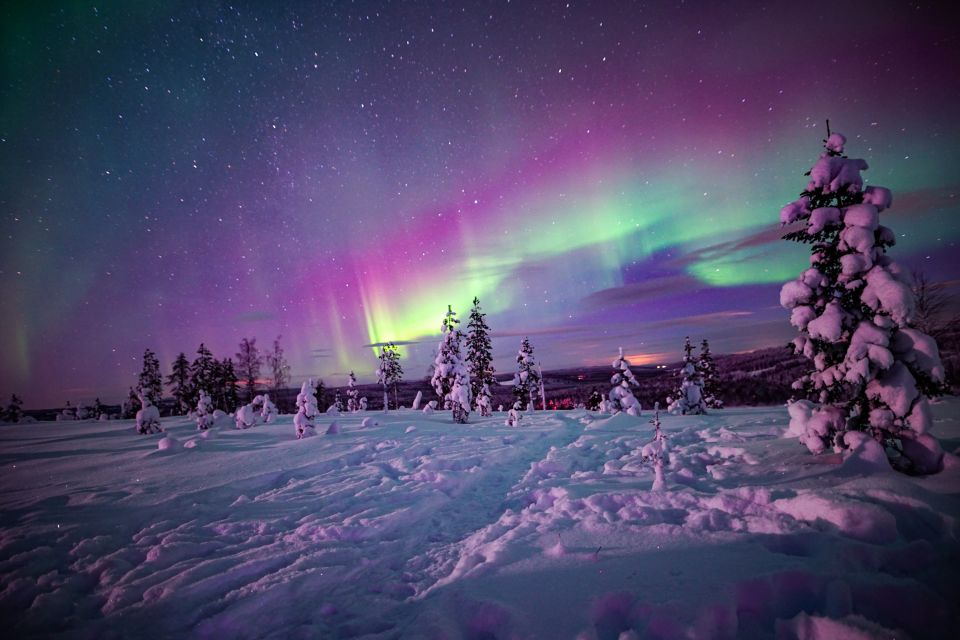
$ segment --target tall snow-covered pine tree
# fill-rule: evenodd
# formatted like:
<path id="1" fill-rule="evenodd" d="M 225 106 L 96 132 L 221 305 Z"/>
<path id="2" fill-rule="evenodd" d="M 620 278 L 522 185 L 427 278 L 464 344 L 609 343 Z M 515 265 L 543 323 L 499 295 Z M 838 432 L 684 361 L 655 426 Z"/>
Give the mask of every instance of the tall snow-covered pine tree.
<path id="1" fill-rule="evenodd" d="M 492 341 L 490 335 L 490 327 L 486 324 L 485 315 L 481 309 L 479 299 L 475 296 L 468 321 L 466 339 L 466 357 L 471 379 L 471 392 L 474 398 L 480 398 L 484 385 L 496 385 L 495 370 L 492 361 Z"/>
<path id="2" fill-rule="evenodd" d="M 452 410 L 454 423 L 466 423 L 471 408 L 470 374 L 461 352 L 461 344 L 464 336 L 457 326 L 460 322 L 449 305 L 441 329 L 443 334 L 434 363 L 431 383 L 444 408 Z"/>
<path id="3" fill-rule="evenodd" d="M 879 214 L 892 205 L 891 191 L 878 185 L 864 188 L 860 172 L 868 168 L 866 161 L 844 156 L 845 136 L 828 132 L 824 151 L 808 174 L 810 179 L 800 198 L 782 208 L 781 224 L 803 226 L 784 235 L 785 239 L 810 245 L 810 265 L 796 280 L 786 283 L 780 292 L 781 305 L 791 310 L 791 322 L 800 332 L 793 342 L 794 350 L 811 359 L 814 368 L 793 385 L 811 399 L 791 405 L 791 430 L 814 454 L 831 447 L 840 450 L 864 446 L 864 436 L 881 443 L 895 467 L 914 473 L 934 473 L 942 467 L 942 451 L 937 440 L 929 433 L 932 422 L 928 399 L 943 389 L 944 373 L 935 339 L 913 327 L 914 301 L 907 274 L 885 254 L 896 243 L 893 231 L 879 223 Z"/>
<path id="4" fill-rule="evenodd" d="M 534 350 L 528 338 L 524 336 L 517 357 L 517 370 L 512 381 L 514 398 L 521 404 L 521 409 L 525 408 L 529 411 L 533 410 L 535 405 L 534 396 L 539 390 L 540 376 L 539 369 L 534 358 Z"/>
<path id="5" fill-rule="evenodd" d="M 696 364 L 697 371 L 700 374 L 703 385 L 703 396 L 705 404 L 708 409 L 722 409 L 723 403 L 719 396 L 720 387 L 719 376 L 715 363 L 712 357 L 707 339 L 703 339 L 701 344 L 699 357 Z"/>

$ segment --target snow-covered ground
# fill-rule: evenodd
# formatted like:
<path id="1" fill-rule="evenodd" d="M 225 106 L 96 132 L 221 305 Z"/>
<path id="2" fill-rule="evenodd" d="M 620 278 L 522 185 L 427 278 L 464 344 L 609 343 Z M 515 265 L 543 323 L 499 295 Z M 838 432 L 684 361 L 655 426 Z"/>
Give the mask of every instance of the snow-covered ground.
<path id="1" fill-rule="evenodd" d="M 0 427 L 0 575 L 0 612 L 10 637 L 122 638 L 143 637 L 196 638 L 763 638 L 940 638 L 954 635 L 960 618 L 960 460 L 948 453 L 943 473 L 920 479 L 877 469 L 869 460 L 810 455 L 796 440 L 783 438 L 789 420 L 784 408 L 740 408 L 687 417 L 662 416 L 671 455 L 665 492 L 650 491 L 654 473 L 639 452 L 652 435 L 649 410 L 640 418 L 563 412 L 525 416 L 519 428 L 505 427 L 503 414 L 454 426 L 448 413 L 367 413 L 337 418 L 341 433 L 296 440 L 291 416 L 241 432 L 226 424 L 200 435 L 191 419 L 164 419 L 164 428 L 179 441 L 161 451 L 161 435 L 137 436 L 131 421 L 38 424 Z M 949 452 L 960 446 L 960 400 L 935 405 L 935 432 Z"/>

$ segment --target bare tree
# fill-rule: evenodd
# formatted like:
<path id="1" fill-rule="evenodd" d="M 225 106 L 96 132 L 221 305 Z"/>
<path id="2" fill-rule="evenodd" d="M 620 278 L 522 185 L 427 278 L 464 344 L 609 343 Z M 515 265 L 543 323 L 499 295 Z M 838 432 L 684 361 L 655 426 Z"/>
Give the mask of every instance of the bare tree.
<path id="1" fill-rule="evenodd" d="M 951 326 L 951 321 L 945 317 L 950 300 L 943 283 L 931 283 L 924 272 L 920 270 L 912 270 L 913 283 L 912 287 L 915 301 L 914 327 L 935 338 L 941 344 L 947 330 Z"/>
<path id="2" fill-rule="evenodd" d="M 273 351 L 266 356 L 267 363 L 271 370 L 272 385 L 274 390 L 278 390 L 288 385 L 290 381 L 290 367 L 285 358 L 283 349 L 280 343 L 281 336 L 277 336 L 273 343 Z"/>
<path id="3" fill-rule="evenodd" d="M 245 382 L 248 399 L 252 399 L 256 391 L 257 380 L 260 375 L 260 369 L 262 362 L 262 358 L 256 345 L 256 338 L 249 339 L 245 338 L 240 342 L 240 350 L 236 353 L 237 363 L 237 371 L 239 378 Z"/>

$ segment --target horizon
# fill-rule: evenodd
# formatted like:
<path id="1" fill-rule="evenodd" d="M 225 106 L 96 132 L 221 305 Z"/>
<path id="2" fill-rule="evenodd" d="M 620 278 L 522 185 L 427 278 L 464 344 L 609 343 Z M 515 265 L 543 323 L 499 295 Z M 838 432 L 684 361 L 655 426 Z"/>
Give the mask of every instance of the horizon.
<path id="1" fill-rule="evenodd" d="M 697 345 L 706 337 L 715 356 L 783 345 L 797 334 L 777 300 L 781 284 L 796 277 L 809 261 L 805 248 L 780 240 L 779 208 L 799 196 L 829 125 L 848 137 L 847 154 L 867 160 L 866 183 L 893 189 L 893 206 L 880 217 L 898 236 L 891 258 L 948 286 L 954 308 L 958 281 L 960 129 L 951 97 L 960 94 L 960 60 L 947 8 L 818 3 L 757 8 L 750 3 L 647 8 L 585 3 L 427 6 L 314 6 L 294 9 L 241 3 L 229 7 L 137 6 L 9 7 L 4 10 L 6 98 L 0 110 L 4 236 L 0 237 L 0 296 L 8 310 L 6 331 L 0 331 L 0 403 L 17 393 L 28 409 L 120 397 L 135 383 L 146 347 L 157 353 L 165 377 L 175 356 L 205 343 L 217 358 L 234 357 L 240 339 L 256 337 L 262 351 L 279 335 L 296 384 L 311 376 L 329 382 L 351 370 L 369 381 L 377 364 L 371 344 L 400 343 L 407 378 L 420 378 L 428 367 L 448 303 L 465 329 L 472 299 L 477 295 L 493 331 L 496 373 L 510 374 L 521 337 L 529 336 L 544 370 L 603 365 L 622 347 L 632 360 L 678 361 L 686 334 Z"/>

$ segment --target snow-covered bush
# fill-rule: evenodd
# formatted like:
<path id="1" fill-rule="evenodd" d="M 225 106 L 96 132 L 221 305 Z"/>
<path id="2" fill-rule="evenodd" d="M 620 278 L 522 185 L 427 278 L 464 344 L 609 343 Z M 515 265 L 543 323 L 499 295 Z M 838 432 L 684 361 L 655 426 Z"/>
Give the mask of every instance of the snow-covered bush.
<path id="1" fill-rule="evenodd" d="M 260 407 L 262 403 L 262 396 L 254 396 L 251 402 L 238 408 L 235 414 L 235 424 L 237 429 L 243 429 L 250 428 L 256 425 Z"/>
<path id="2" fill-rule="evenodd" d="M 629 366 L 628 361 L 624 358 L 622 346 L 619 350 L 619 357 L 611 363 L 614 371 L 611 381 L 612 388 L 609 394 L 609 408 L 611 413 L 624 412 L 633 416 L 638 416 L 642 413 L 640 403 L 630 390 L 630 386 L 637 387 L 638 383 Z"/>
<path id="3" fill-rule="evenodd" d="M 879 224 L 879 214 L 893 203 L 890 190 L 880 186 L 863 187 L 860 171 L 867 168 L 866 162 L 843 155 L 846 138 L 835 132 L 825 142 L 825 150 L 809 173 L 810 180 L 800 198 L 781 210 L 782 225 L 800 223 L 804 227 L 787 233 L 783 238 L 811 245 L 810 267 L 781 289 L 780 304 L 791 311 L 791 323 L 800 331 L 792 346 L 811 360 L 814 368 L 793 385 L 821 406 L 792 411 L 791 429 L 814 454 L 831 447 L 837 450 L 847 449 L 846 431 L 865 431 L 886 448 L 896 467 L 916 473 L 931 473 L 940 469 L 942 452 L 935 438 L 927 434 L 931 425 L 928 397 L 942 392 L 944 372 L 935 340 L 911 326 L 915 307 L 908 277 L 885 253 L 895 242 L 894 232 Z"/>
<path id="4" fill-rule="evenodd" d="M 517 399 L 509 412 L 504 426 L 515 427 L 519 426 L 522 416 L 521 412 L 522 410 L 522 403 Z"/>
<path id="5" fill-rule="evenodd" d="M 492 412 L 492 396 L 488 384 L 484 382 L 476 398 L 475 405 L 477 409 L 482 417 L 490 416 Z"/>
<path id="6" fill-rule="evenodd" d="M 452 410 L 454 423 L 466 423 L 471 408 L 470 375 L 461 353 L 462 332 L 457 328 L 459 321 L 449 305 L 442 327 L 443 335 L 434 364 L 431 382 L 445 409 Z"/>
<path id="7" fill-rule="evenodd" d="M 703 384 L 702 394 L 706 408 L 711 409 L 719 409 L 723 408 L 723 402 L 720 398 L 720 385 L 718 372 L 710 351 L 709 345 L 707 339 L 703 339 L 701 344 L 699 357 L 697 362 L 696 367 L 701 377 Z"/>
<path id="8" fill-rule="evenodd" d="M 143 434 L 159 433 L 162 430 L 160 423 L 160 416 L 158 407 L 152 404 L 149 396 L 150 390 L 140 390 L 139 397 L 142 407 L 136 414 L 136 424 L 138 433 Z"/>
<path id="9" fill-rule="evenodd" d="M 527 337 L 524 337 L 517 355 L 517 370 L 510 384 L 513 386 L 513 392 L 516 402 L 520 403 L 521 409 L 525 408 L 532 412 L 534 408 L 534 395 L 539 388 L 540 378 L 540 373 L 534 358 L 534 350 Z"/>
<path id="10" fill-rule="evenodd" d="M 420 409 L 420 405 L 422 401 L 423 396 L 422 391 L 418 390 L 411 407 L 415 411 Z"/>
<path id="11" fill-rule="evenodd" d="M 213 404 L 209 395 L 206 391 L 201 389 L 199 392 L 199 398 L 195 412 L 195 416 L 198 430 L 205 430 L 212 426 L 214 421 L 213 410 Z"/>
<path id="12" fill-rule="evenodd" d="M 315 430 L 314 419 L 319 413 L 316 402 L 316 398 L 314 394 L 314 384 L 312 379 L 308 379 L 302 384 L 301 389 L 296 399 L 297 413 L 294 417 L 294 424 L 296 431 L 297 438 L 300 439 L 314 434 Z"/>
<path id="13" fill-rule="evenodd" d="M 275 404 L 271 401 L 269 394 L 265 393 L 260 396 L 260 400 L 261 405 L 260 416 L 261 420 L 265 423 L 273 423 L 278 413 L 278 410 Z"/>
<path id="14" fill-rule="evenodd" d="M 654 427 L 654 438 L 641 449 L 641 457 L 646 462 L 652 462 L 654 466 L 655 476 L 652 490 L 657 491 L 665 489 L 665 480 L 663 470 L 663 466 L 667 459 L 666 437 L 662 434 L 661 423 L 659 417 L 659 401 L 654 405 L 654 417 L 650 422 Z"/>
<path id="15" fill-rule="evenodd" d="M 689 337 L 686 337 L 684 348 L 685 354 L 680 372 L 680 385 L 673 398 L 668 398 L 669 403 L 668 412 L 675 414 L 706 414 L 706 408 L 703 393 L 703 381 L 697 368 L 695 359 L 692 354 L 693 349 Z"/>

